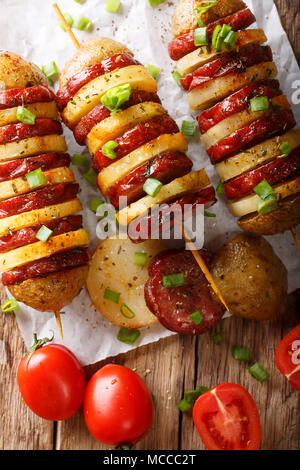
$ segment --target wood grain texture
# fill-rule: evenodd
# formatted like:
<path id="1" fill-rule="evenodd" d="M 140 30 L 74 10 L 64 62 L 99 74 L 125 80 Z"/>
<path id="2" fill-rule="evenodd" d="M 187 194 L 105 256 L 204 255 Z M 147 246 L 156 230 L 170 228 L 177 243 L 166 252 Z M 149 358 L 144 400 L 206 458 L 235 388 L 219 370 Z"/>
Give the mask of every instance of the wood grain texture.
<path id="1" fill-rule="evenodd" d="M 134 369 L 143 377 L 157 398 L 157 407 L 152 431 L 143 442 L 138 444 L 138 449 L 204 449 L 193 425 L 191 412 L 181 415 L 175 404 L 182 398 L 184 391 L 199 385 L 213 386 L 222 382 L 238 382 L 250 391 L 258 406 L 262 423 L 262 449 L 300 449 L 300 425 L 299 416 L 300 394 L 293 390 L 277 370 L 274 361 L 274 351 L 282 337 L 300 321 L 295 312 L 295 299 L 291 295 L 285 313 L 273 321 L 264 323 L 256 323 L 234 318 L 226 319 L 218 325 L 217 329 L 222 335 L 225 341 L 218 347 L 212 341 L 209 333 L 198 338 L 174 336 L 120 356 L 112 361 Z M 18 363 L 26 351 L 14 318 L 12 315 L 0 316 L 0 375 L 1 379 L 0 392 L 0 449 L 107 449 L 90 436 L 85 426 L 81 409 L 72 419 L 55 424 L 42 420 L 29 411 L 22 401 L 18 391 L 15 377 Z M 275 0 L 282 20 L 299 62 L 300 58 L 299 28 L 300 24 L 300 9 L 299 0 Z M 266 383 L 260 384 L 250 376 L 245 364 L 235 361 L 232 357 L 232 349 L 235 345 L 251 347 L 256 360 L 270 372 L 271 376 Z M 107 360 L 101 363 L 88 367 L 86 373 L 88 378 L 101 366 L 111 361 Z M 0 288 L 2 299 L 6 296 Z"/>

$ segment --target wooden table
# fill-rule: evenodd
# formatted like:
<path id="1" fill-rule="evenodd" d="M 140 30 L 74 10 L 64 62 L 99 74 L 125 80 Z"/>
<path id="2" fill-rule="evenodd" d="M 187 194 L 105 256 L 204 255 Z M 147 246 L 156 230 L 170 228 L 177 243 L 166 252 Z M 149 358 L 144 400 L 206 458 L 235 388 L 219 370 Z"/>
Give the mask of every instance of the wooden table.
<path id="1" fill-rule="evenodd" d="M 212 387 L 223 382 L 235 382 L 245 387 L 253 396 L 258 406 L 262 424 L 262 449 L 287 449 L 292 450 L 300 448 L 300 421 L 299 416 L 300 394 L 292 389 L 276 369 L 274 361 L 274 352 L 282 337 L 299 322 L 296 312 L 294 296 L 290 296 L 285 314 L 270 322 L 258 323 L 246 321 L 236 318 L 229 318 L 219 324 L 217 330 L 222 334 L 224 341 L 222 345 L 216 347 L 209 333 L 197 338 L 174 336 L 113 359 L 113 361 L 136 370 L 145 380 L 157 399 L 156 415 L 152 431 L 146 439 L 138 445 L 138 449 L 193 450 L 204 448 L 195 430 L 190 412 L 181 415 L 175 405 L 182 397 L 185 390 L 193 389 L 197 384 Z M 26 351 L 14 317 L 10 315 L 0 315 L 0 375 L 1 379 L 0 398 L 0 449 L 40 450 L 59 449 L 103 449 L 107 448 L 93 439 L 86 429 L 81 411 L 65 422 L 53 423 L 38 418 L 23 404 L 16 383 L 16 370 L 19 362 Z M 300 24 L 299 0 L 276 0 L 283 23 L 299 62 L 300 56 L 300 43 L 296 39 Z M 265 384 L 259 384 L 247 371 L 245 365 L 233 359 L 231 351 L 235 345 L 250 347 L 256 360 L 270 372 L 270 378 Z M 100 367 L 111 360 L 107 361 L 86 368 L 87 378 Z"/>

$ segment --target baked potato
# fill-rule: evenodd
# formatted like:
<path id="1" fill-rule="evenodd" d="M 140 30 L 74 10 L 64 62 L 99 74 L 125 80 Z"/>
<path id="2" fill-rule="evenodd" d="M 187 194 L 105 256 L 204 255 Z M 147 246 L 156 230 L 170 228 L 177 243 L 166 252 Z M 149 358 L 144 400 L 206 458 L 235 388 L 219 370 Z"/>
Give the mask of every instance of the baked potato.
<path id="1" fill-rule="evenodd" d="M 26 61 L 20 56 L 16 54 L 9 52 L 2 52 L 0 55 L 0 83 L 3 82 L 6 89 L 17 88 L 24 88 L 29 86 L 38 85 L 48 86 L 48 80 L 39 68 L 35 65 Z"/>

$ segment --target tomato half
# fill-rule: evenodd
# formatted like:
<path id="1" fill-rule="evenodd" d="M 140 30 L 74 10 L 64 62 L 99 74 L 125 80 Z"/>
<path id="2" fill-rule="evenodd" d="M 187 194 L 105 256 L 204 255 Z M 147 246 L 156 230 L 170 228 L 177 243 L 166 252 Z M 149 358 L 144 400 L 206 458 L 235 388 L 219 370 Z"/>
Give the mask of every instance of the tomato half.
<path id="1" fill-rule="evenodd" d="M 80 407 L 83 399 L 85 383 L 85 378 L 84 371 L 79 361 L 71 351 L 62 345 L 56 344 L 51 344 L 37 348 L 31 355 L 27 354 L 21 361 L 18 367 L 17 374 L 17 379 L 20 392 L 26 405 L 37 415 L 47 420 L 56 421 L 64 420 L 72 416 Z"/>
<path id="2" fill-rule="evenodd" d="M 152 396 L 144 381 L 133 371 L 123 366 L 112 364 L 108 364 L 99 370 L 93 375 L 88 384 L 85 391 L 84 402 L 84 414 L 87 427 L 93 436 L 99 441 L 103 443 L 116 446 L 124 444 L 132 445 L 145 437 L 150 429 L 153 421 L 154 411 Z"/>
<path id="3" fill-rule="evenodd" d="M 298 391 L 300 391 L 300 324 L 287 334 L 280 343 L 276 351 L 275 358 L 276 365 L 279 370 L 288 380 L 291 386 Z"/>
<path id="4" fill-rule="evenodd" d="M 225 383 L 218 386 L 207 392 L 198 398 L 193 409 L 193 417 L 195 425 L 201 439 L 208 450 L 258 450 L 261 442 L 261 428 L 259 415 L 256 404 L 251 396 L 246 389 L 239 385 L 231 383 Z"/>

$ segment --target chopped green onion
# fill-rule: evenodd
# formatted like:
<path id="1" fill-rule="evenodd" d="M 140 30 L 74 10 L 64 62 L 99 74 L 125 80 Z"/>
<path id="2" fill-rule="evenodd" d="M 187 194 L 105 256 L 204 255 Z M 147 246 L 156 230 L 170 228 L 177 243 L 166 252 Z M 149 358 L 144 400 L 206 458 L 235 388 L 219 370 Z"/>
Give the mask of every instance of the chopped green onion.
<path id="1" fill-rule="evenodd" d="M 26 124 L 34 125 L 35 123 L 36 116 L 23 105 L 22 106 L 18 106 L 16 116 L 19 121 Z"/>
<path id="2" fill-rule="evenodd" d="M 234 359 L 242 361 L 247 361 L 247 362 L 251 360 L 251 356 L 252 354 L 250 349 L 248 348 L 243 348 L 235 347 L 232 352 L 233 356 Z"/>
<path id="3" fill-rule="evenodd" d="M 263 200 L 267 198 L 270 195 L 274 193 L 274 189 L 272 187 L 268 182 L 266 179 L 264 179 L 255 187 L 254 187 L 253 191 Z"/>
<path id="4" fill-rule="evenodd" d="M 219 25 L 217 25 L 214 29 L 212 37 L 212 46 L 219 51 L 220 49 L 221 48 L 217 48 L 218 40 L 219 35 L 222 29 L 223 28 Z"/>
<path id="5" fill-rule="evenodd" d="M 55 62 L 53 61 L 46 65 L 42 65 L 41 68 L 42 71 L 47 78 L 50 84 L 53 85 L 54 81 L 57 79 L 59 72 L 59 70 Z"/>
<path id="6" fill-rule="evenodd" d="M 156 79 L 160 71 L 160 69 L 159 68 L 155 66 L 150 64 L 146 64 L 145 66 L 153 78 Z"/>
<path id="7" fill-rule="evenodd" d="M 75 166 L 85 167 L 87 163 L 87 157 L 85 155 L 79 154 L 74 154 L 71 160 L 72 164 Z"/>
<path id="8" fill-rule="evenodd" d="M 118 143 L 112 140 L 110 141 L 108 141 L 102 148 L 102 153 L 107 157 L 111 159 L 115 159 L 117 156 L 114 150 L 118 145 Z"/>
<path id="9" fill-rule="evenodd" d="M 162 277 L 163 285 L 163 286 L 167 288 L 178 287 L 182 286 L 185 284 L 184 275 L 183 273 L 176 273 L 174 274 L 166 275 Z"/>
<path id="10" fill-rule="evenodd" d="M 180 79 L 184 77 L 177 71 L 172 74 L 174 75 L 172 75 L 175 81 L 179 87 L 182 87 L 180 80 Z"/>
<path id="11" fill-rule="evenodd" d="M 73 0 L 78 3 L 82 3 L 82 0 Z"/>
<path id="12" fill-rule="evenodd" d="M 117 13 L 119 10 L 121 3 L 121 1 L 119 0 L 107 0 L 106 5 L 106 11 L 114 13 Z"/>
<path id="13" fill-rule="evenodd" d="M 201 18 L 201 15 L 209 10 L 214 6 L 217 4 L 217 0 L 213 1 L 205 1 L 197 2 L 196 13 L 198 26 L 205 26 L 205 25 Z"/>
<path id="14" fill-rule="evenodd" d="M 73 18 L 72 17 L 69 13 L 65 13 L 64 16 L 66 20 L 66 21 L 71 28 L 74 22 Z M 60 18 L 58 18 L 58 22 L 60 26 L 63 30 L 64 31 L 66 31 L 66 29 L 64 25 L 64 24 Z"/>
<path id="15" fill-rule="evenodd" d="M 204 318 L 200 311 L 197 310 L 190 315 L 189 316 L 192 321 L 195 325 L 200 325 L 204 320 Z"/>
<path id="16" fill-rule="evenodd" d="M 128 319 L 132 319 L 136 316 L 135 314 L 126 304 L 122 303 L 120 309 L 121 313 L 124 317 Z"/>
<path id="17" fill-rule="evenodd" d="M 196 125 L 195 121 L 187 121 L 185 120 L 182 122 L 181 131 L 186 137 L 191 137 L 195 136 L 196 129 Z"/>
<path id="18" fill-rule="evenodd" d="M 228 50 L 232 50 L 236 41 L 238 37 L 238 33 L 234 32 L 235 31 L 230 31 L 229 33 L 224 40 L 224 43 L 226 47 Z"/>
<path id="19" fill-rule="evenodd" d="M 114 87 L 107 91 L 101 98 L 101 103 L 108 109 L 112 112 L 116 112 L 120 107 L 123 104 L 129 100 L 131 93 L 131 88 L 130 84 L 125 84 L 123 85 Z"/>
<path id="20" fill-rule="evenodd" d="M 31 189 L 41 186 L 44 186 L 42 185 L 46 184 L 46 180 L 42 171 L 40 167 L 39 169 L 33 171 L 25 175 L 27 181 Z"/>
<path id="21" fill-rule="evenodd" d="M 208 32 L 207 27 L 201 27 L 203 28 L 199 28 L 195 29 L 194 34 L 194 45 L 197 46 L 208 45 Z"/>
<path id="22" fill-rule="evenodd" d="M 188 391 L 184 393 L 184 398 L 179 402 L 175 405 L 180 409 L 181 412 L 185 412 L 192 408 L 194 404 L 199 397 L 200 396 L 210 390 L 209 389 L 209 388 L 203 386 L 199 386 L 194 390 Z"/>
<path id="23" fill-rule="evenodd" d="M 259 203 L 257 212 L 260 214 L 265 214 L 271 212 L 276 208 L 278 204 L 276 195 L 275 194 L 271 194 Z"/>
<path id="24" fill-rule="evenodd" d="M 7 300 L 1 307 L 3 313 L 8 313 L 13 311 L 17 309 L 18 305 L 17 301 L 14 299 L 9 299 L 11 300 Z"/>
<path id="25" fill-rule="evenodd" d="M 134 264 L 137 266 L 144 267 L 146 265 L 147 259 L 147 253 L 139 252 L 135 252 L 134 257 Z"/>
<path id="26" fill-rule="evenodd" d="M 166 0 L 149 0 L 149 3 L 151 7 L 155 7 L 163 3 Z"/>
<path id="27" fill-rule="evenodd" d="M 119 303 L 120 296 L 121 294 L 107 288 L 106 287 L 104 295 L 104 299 L 111 301 L 117 304 Z"/>
<path id="28" fill-rule="evenodd" d="M 134 344 L 134 343 L 138 338 L 140 335 L 140 331 L 138 330 L 133 330 L 125 328 L 121 328 L 119 331 L 117 338 L 120 341 L 130 345 Z"/>
<path id="29" fill-rule="evenodd" d="M 262 383 L 266 380 L 268 379 L 270 374 L 261 366 L 256 362 L 256 363 L 249 368 L 248 369 L 252 376 L 260 382 Z"/>
<path id="30" fill-rule="evenodd" d="M 263 96 L 261 97 L 252 98 L 250 101 L 250 103 L 251 111 L 254 112 L 260 111 L 264 111 L 269 109 L 269 100 L 267 96 Z"/>
<path id="31" fill-rule="evenodd" d="M 85 180 L 89 182 L 92 186 L 96 186 L 97 176 L 97 174 L 91 167 L 87 172 L 82 175 Z"/>
<path id="32" fill-rule="evenodd" d="M 224 184 L 220 181 L 216 188 L 216 193 L 220 195 L 223 195 L 225 191 L 224 190 Z"/>
<path id="33" fill-rule="evenodd" d="M 216 214 L 208 211 L 204 210 L 204 216 L 212 218 L 215 218 L 216 216 Z"/>
<path id="34" fill-rule="evenodd" d="M 43 242 L 44 243 L 46 243 L 52 234 L 53 234 L 53 230 L 52 230 L 47 227 L 43 225 L 39 230 L 36 236 L 36 238 Z"/>
<path id="35" fill-rule="evenodd" d="M 92 25 L 94 23 L 87 18 L 82 15 L 74 21 L 73 26 L 75 28 L 79 30 L 86 31 L 88 31 Z"/>
<path id="36" fill-rule="evenodd" d="M 154 178 L 148 178 L 145 182 L 143 186 L 143 191 L 152 197 L 155 197 L 160 191 L 162 189 L 163 185 L 160 181 Z"/>
<path id="37" fill-rule="evenodd" d="M 96 213 L 99 206 L 105 203 L 104 202 L 103 200 L 95 199 L 91 199 L 90 204 L 90 210 L 95 213 Z"/>
<path id="38" fill-rule="evenodd" d="M 220 345 L 223 341 L 223 338 L 220 333 L 215 333 L 212 337 L 213 340 L 216 345 Z"/>
<path id="39" fill-rule="evenodd" d="M 232 31 L 232 27 L 230 25 L 224 24 L 223 25 L 220 32 L 220 37 L 225 38 L 226 38 L 231 31 Z"/>
<path id="40" fill-rule="evenodd" d="M 288 141 L 284 141 L 279 147 L 279 149 L 282 153 L 283 155 L 288 156 L 292 151 L 291 147 Z"/>

